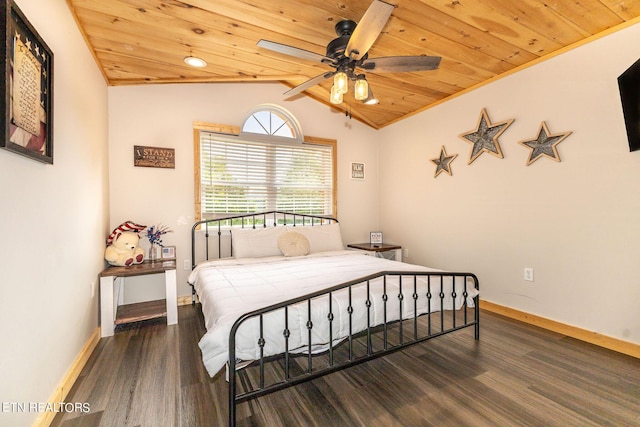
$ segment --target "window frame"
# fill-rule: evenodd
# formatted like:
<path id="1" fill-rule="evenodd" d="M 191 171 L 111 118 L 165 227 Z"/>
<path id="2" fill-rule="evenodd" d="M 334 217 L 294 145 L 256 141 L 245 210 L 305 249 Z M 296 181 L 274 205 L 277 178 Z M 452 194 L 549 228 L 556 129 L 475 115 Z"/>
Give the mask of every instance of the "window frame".
<path id="1" fill-rule="evenodd" d="M 237 138 L 240 140 L 246 140 L 260 142 L 267 142 L 270 140 L 275 142 L 282 141 L 283 137 L 255 134 L 245 132 L 241 132 L 241 127 L 232 125 L 216 124 L 204 122 L 193 122 L 194 147 L 194 214 L 195 222 L 202 221 L 202 196 L 201 189 L 200 146 L 201 132 L 210 132 L 222 134 L 226 138 Z M 337 141 L 332 139 L 298 135 L 299 139 L 291 139 L 291 141 L 299 141 L 300 144 L 323 145 L 332 147 L 332 198 L 331 217 L 337 218 L 337 193 L 338 195 L 337 162 L 338 155 L 337 148 Z"/>

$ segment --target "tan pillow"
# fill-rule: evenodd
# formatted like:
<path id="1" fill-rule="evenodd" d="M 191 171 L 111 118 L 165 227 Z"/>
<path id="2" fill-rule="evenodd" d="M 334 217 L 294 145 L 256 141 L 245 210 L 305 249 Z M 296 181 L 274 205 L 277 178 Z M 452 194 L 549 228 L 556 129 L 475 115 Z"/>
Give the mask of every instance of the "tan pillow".
<path id="1" fill-rule="evenodd" d="M 231 230 L 234 258 L 253 258 L 275 256 L 282 255 L 278 247 L 277 242 L 278 238 L 282 233 L 286 232 L 286 228 L 281 226 L 276 227 L 270 226 L 268 227 L 261 227 L 254 229 L 250 227 L 242 228 L 233 227 Z"/>
<path id="2" fill-rule="evenodd" d="M 278 240 L 278 246 L 283 255 L 288 257 L 291 256 L 299 256 L 308 255 L 310 250 L 310 244 L 307 238 L 299 232 L 293 231 L 288 231 L 281 234 Z"/>

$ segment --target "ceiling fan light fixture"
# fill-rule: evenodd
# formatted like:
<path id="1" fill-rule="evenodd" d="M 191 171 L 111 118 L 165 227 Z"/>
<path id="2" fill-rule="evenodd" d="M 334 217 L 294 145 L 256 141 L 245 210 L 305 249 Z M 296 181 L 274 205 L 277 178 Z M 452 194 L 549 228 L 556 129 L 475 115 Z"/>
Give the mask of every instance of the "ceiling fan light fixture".
<path id="1" fill-rule="evenodd" d="M 347 74 L 343 71 L 338 71 L 334 76 L 334 82 L 333 86 L 338 93 L 339 91 L 341 95 L 347 93 L 348 89 L 348 78 Z"/>
<path id="2" fill-rule="evenodd" d="M 369 94 L 368 83 L 364 75 L 360 74 L 357 78 L 355 82 L 354 89 L 354 97 L 356 100 L 363 101 L 367 99 Z"/>
<path id="3" fill-rule="evenodd" d="M 184 58 L 184 61 L 187 65 L 198 68 L 203 68 L 207 66 L 207 62 L 203 59 L 198 57 L 192 56 L 188 56 Z"/>
<path id="4" fill-rule="evenodd" d="M 336 89 L 336 85 L 334 83 L 331 88 L 330 101 L 332 104 L 336 104 L 337 105 L 342 103 L 343 101 L 343 94 Z"/>
<path id="5" fill-rule="evenodd" d="M 369 51 L 383 30 L 396 7 L 387 0 L 372 0 L 372 2 L 358 23 L 350 20 L 341 20 L 334 26 L 338 38 L 332 40 L 326 47 L 326 54 L 322 55 L 293 46 L 261 39 L 257 45 L 280 54 L 311 61 L 318 62 L 331 67 L 335 70 L 315 76 L 285 92 L 284 95 L 290 98 L 314 86 L 323 83 L 333 77 L 330 98 L 331 104 L 341 104 L 353 80 L 354 99 L 368 105 L 379 104 L 378 100 L 373 94 L 364 74 L 356 74 L 360 70 L 368 72 L 385 73 L 414 72 L 437 69 L 442 58 L 434 56 L 385 56 L 377 58 L 369 58 Z"/>
<path id="6" fill-rule="evenodd" d="M 373 91 L 369 89 L 367 98 L 361 101 L 366 105 L 375 105 L 379 103 L 379 101 L 375 96 L 373 93 Z"/>

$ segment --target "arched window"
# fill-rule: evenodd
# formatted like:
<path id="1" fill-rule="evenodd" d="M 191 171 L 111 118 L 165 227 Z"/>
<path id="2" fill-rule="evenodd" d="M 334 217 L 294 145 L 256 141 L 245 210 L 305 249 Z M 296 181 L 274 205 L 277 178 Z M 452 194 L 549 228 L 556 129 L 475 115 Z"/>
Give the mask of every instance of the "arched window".
<path id="1" fill-rule="evenodd" d="M 245 121 L 242 128 L 242 133 L 275 136 L 277 137 L 290 138 L 302 141 L 302 133 L 299 125 L 296 119 L 286 110 L 276 105 L 269 104 L 259 106 L 253 110 Z"/>
<path id="2" fill-rule="evenodd" d="M 336 141 L 303 136 L 297 121 L 288 111 L 276 105 L 268 104 L 256 107 L 248 116 L 241 128 L 230 126 L 199 123 L 195 125 L 196 213 L 197 220 L 236 214 L 277 210 L 291 212 L 336 216 Z"/>

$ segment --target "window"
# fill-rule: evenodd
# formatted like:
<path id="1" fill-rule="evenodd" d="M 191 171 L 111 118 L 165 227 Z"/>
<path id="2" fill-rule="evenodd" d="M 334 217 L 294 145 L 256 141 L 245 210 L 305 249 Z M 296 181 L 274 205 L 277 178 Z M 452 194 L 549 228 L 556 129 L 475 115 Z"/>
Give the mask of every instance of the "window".
<path id="1" fill-rule="evenodd" d="M 197 220 L 235 214 L 276 210 L 292 212 L 336 216 L 335 202 L 336 186 L 335 171 L 336 141 L 313 138 L 303 138 L 297 123 L 289 113 L 279 107 L 270 105 L 260 107 L 250 114 L 239 133 L 234 127 L 199 124 L 195 125 L 196 213 Z"/>
<path id="2" fill-rule="evenodd" d="M 266 135 L 275 136 L 293 139 L 301 141 L 299 127 L 296 121 L 291 116 L 275 106 L 263 106 L 253 112 L 245 122 L 242 129 L 242 133 L 251 133 L 261 135 Z"/>

